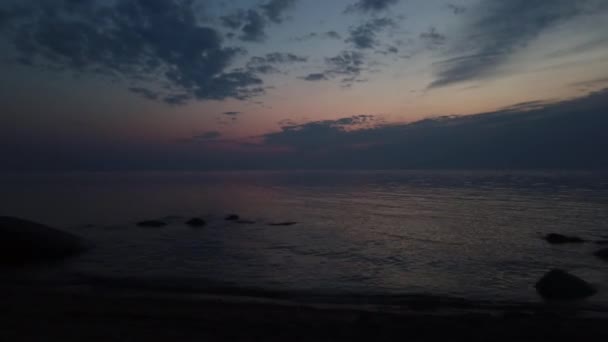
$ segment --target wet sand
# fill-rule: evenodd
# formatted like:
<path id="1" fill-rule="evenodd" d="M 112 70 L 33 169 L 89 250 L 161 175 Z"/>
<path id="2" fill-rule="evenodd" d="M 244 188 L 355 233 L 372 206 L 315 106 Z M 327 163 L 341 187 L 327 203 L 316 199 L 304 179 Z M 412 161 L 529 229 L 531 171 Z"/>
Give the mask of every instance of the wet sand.
<path id="1" fill-rule="evenodd" d="M 204 292 L 178 292 L 81 284 L 57 287 L 30 286 L 1 286 L 2 318 L 0 322 L 0 341 L 354 341 L 608 341 L 608 319 L 604 309 L 586 304 L 502 303 L 474 302 L 458 299 L 416 295 L 400 296 L 359 297 L 352 295 L 332 297 L 226 289 L 217 289 Z"/>

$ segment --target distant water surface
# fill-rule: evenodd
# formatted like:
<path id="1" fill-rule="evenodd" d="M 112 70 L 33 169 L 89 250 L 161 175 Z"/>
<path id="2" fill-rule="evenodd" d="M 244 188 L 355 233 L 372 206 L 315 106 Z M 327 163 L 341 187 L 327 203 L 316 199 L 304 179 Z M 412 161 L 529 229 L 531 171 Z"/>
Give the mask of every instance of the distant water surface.
<path id="1" fill-rule="evenodd" d="M 96 173 L 41 175 L 0 175 L 0 214 L 24 217 L 73 231 L 93 241 L 97 248 L 64 266 L 70 271 L 114 277 L 138 277 L 210 280 L 234 285 L 269 289 L 378 294 L 424 293 L 493 300 L 539 300 L 532 285 L 549 269 L 557 267 L 571 271 L 596 285 L 601 293 L 591 300 L 608 304 L 608 265 L 591 254 L 601 247 L 591 243 L 579 245 L 551 246 L 540 238 L 544 233 L 555 232 L 577 235 L 590 240 L 608 239 L 608 174 L 596 172 L 514 172 L 416 171 L 301 172 L 166 173 Z M 163 228 L 139 228 L 133 223 L 144 219 L 164 219 L 170 224 Z M 182 223 L 193 215 L 203 217 L 210 223 L 204 228 L 193 229 Z M 255 224 L 239 224 L 224 221 L 223 216 L 234 212 Z M 270 222 L 297 221 L 294 226 L 269 226 Z"/>

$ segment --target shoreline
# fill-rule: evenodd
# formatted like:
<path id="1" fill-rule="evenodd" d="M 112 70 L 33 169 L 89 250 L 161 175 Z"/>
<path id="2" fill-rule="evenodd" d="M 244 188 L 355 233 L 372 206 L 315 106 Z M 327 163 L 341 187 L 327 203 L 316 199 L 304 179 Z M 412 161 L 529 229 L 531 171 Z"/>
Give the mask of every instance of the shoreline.
<path id="1" fill-rule="evenodd" d="M 130 285 L 115 280 L 103 282 L 92 278 L 58 284 L 27 282 L 5 283 L 0 287 L 4 309 L 0 327 L 0 341 L 214 341 L 283 341 L 290 340 L 313 341 L 392 340 L 397 339 L 423 341 L 465 341 L 486 340 L 501 341 L 556 340 L 608 341 L 608 308 L 584 301 L 574 302 L 537 303 L 477 301 L 421 294 L 388 295 L 318 294 L 303 292 L 286 292 L 230 287 L 212 287 L 189 291 L 140 286 L 146 282 L 131 281 Z"/>
<path id="2" fill-rule="evenodd" d="M 537 305 L 510 303 L 483 303 L 439 297 L 416 295 L 405 296 L 389 302 L 329 303 L 319 300 L 315 302 L 298 298 L 273 298 L 245 293 L 184 293 L 165 291 L 113 289 L 96 286 L 75 285 L 70 287 L 49 288 L 37 287 L 7 287 L 3 289 L 4 317 L 0 324 L 0 339 L 4 341 L 128 341 L 132 340 L 163 341 L 222 341 L 229 340 L 250 341 L 269 340 L 274 341 L 297 340 L 310 341 L 327 340 L 331 341 L 412 339 L 421 341 L 462 340 L 524 341 L 529 340 L 567 340 L 608 341 L 607 311 L 595 311 L 588 307 L 573 305 Z"/>

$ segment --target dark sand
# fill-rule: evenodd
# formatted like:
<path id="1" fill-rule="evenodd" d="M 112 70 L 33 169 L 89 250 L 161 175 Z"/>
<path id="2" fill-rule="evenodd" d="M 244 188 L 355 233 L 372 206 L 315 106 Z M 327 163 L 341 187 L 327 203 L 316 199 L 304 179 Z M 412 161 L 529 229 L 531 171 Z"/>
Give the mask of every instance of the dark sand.
<path id="1" fill-rule="evenodd" d="M 262 341 L 604 341 L 608 341 L 608 320 L 602 308 L 580 303 L 532 304 L 473 302 L 459 299 L 424 296 L 329 296 L 264 292 L 233 289 L 211 289 L 203 293 L 194 291 L 180 292 L 152 289 L 93 285 L 89 283 L 65 286 L 2 285 L 0 332 L 0 341 Z"/>

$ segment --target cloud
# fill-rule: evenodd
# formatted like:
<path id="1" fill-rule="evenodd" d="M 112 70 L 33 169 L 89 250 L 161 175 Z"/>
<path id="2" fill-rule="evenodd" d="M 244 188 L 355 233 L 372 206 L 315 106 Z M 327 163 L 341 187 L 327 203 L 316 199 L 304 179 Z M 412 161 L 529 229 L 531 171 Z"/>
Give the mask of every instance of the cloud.
<path id="1" fill-rule="evenodd" d="M 322 38 L 331 39 L 342 40 L 342 36 L 337 32 L 332 30 L 321 33 L 312 32 L 303 36 L 297 37 L 293 39 L 296 41 L 304 41 L 315 38 Z"/>
<path id="2" fill-rule="evenodd" d="M 269 22 L 277 24 L 282 23 L 284 12 L 294 7 L 296 0 L 270 0 L 258 7 L 254 7 L 249 9 L 239 9 L 229 14 L 220 17 L 220 21 L 223 26 L 233 31 L 239 31 L 238 39 L 247 42 L 264 42 L 267 36 L 266 31 Z M 228 34 L 231 38 L 236 35 L 232 32 Z"/>
<path id="3" fill-rule="evenodd" d="M 297 63 L 303 63 L 308 61 L 307 57 L 300 56 L 290 53 L 286 53 L 272 52 L 274 53 L 269 53 L 264 56 L 256 56 L 251 58 L 247 64 L 247 70 L 257 73 L 266 74 L 281 72 L 278 67 L 282 65 L 289 65 Z"/>
<path id="4" fill-rule="evenodd" d="M 370 127 L 374 124 L 376 117 L 373 115 L 357 115 L 334 120 L 329 120 L 317 121 L 300 124 L 289 122 L 281 126 L 281 131 L 263 136 L 264 144 L 286 146 L 298 150 L 316 150 L 324 148 L 335 148 L 342 143 L 339 138 L 342 133 L 348 132 L 354 129 L 360 129 Z"/>
<path id="5" fill-rule="evenodd" d="M 265 14 L 267 18 L 273 22 L 277 23 L 281 23 L 283 20 L 283 13 L 289 9 L 294 7 L 296 0 L 270 0 L 265 4 L 261 6 L 261 8 Z"/>
<path id="6" fill-rule="evenodd" d="M 453 116 L 434 118 L 406 124 L 383 124 L 373 116 L 353 117 L 336 120 L 316 121 L 302 124 L 288 123 L 283 125 L 280 131 L 263 136 L 263 144 L 271 148 L 286 148 L 289 152 L 284 154 L 277 164 L 294 168 L 310 168 L 389 169 L 394 168 L 421 169 L 497 169 L 557 168 L 568 169 L 604 169 L 608 167 L 608 156 L 605 152 L 608 147 L 608 136 L 604 133 L 608 124 L 608 88 L 579 98 L 551 103 L 540 101 L 532 101 L 511 106 L 498 111 L 468 116 Z"/>
<path id="7" fill-rule="evenodd" d="M 443 35 L 438 32 L 437 31 L 435 27 L 431 27 L 429 30 L 420 34 L 420 39 L 421 39 L 426 42 L 429 46 L 429 47 L 433 47 L 444 44 L 446 41 L 446 36 Z"/>
<path id="8" fill-rule="evenodd" d="M 358 0 L 358 2 L 354 4 L 349 6 L 346 11 L 349 12 L 357 11 L 362 12 L 377 12 L 381 11 L 386 10 L 390 7 L 398 3 L 401 0 Z"/>
<path id="9" fill-rule="evenodd" d="M 244 26 L 247 19 L 247 11 L 240 9 L 230 14 L 228 14 L 220 17 L 220 21 L 223 26 L 230 29 L 235 30 L 239 30 Z"/>
<path id="10" fill-rule="evenodd" d="M 608 9 L 608 2 L 597 0 L 583 0 L 579 1 L 563 0 L 546 1 L 540 0 L 484 0 L 468 11 L 465 19 L 468 23 L 464 40 L 453 42 L 450 53 L 450 58 L 436 65 L 436 78 L 430 87 L 441 87 L 463 82 L 470 81 L 492 76 L 496 73 L 497 68 L 507 61 L 509 57 L 525 48 L 542 33 L 562 23 L 587 13 Z"/>
<path id="11" fill-rule="evenodd" d="M 453 13 L 453 14 L 458 15 L 465 13 L 467 10 L 467 8 L 466 7 L 450 3 L 445 6 Z"/>
<path id="12" fill-rule="evenodd" d="M 255 42 L 262 42 L 266 37 L 265 28 L 266 30 L 266 19 L 255 10 L 247 10 L 245 18 L 244 25 L 241 29 L 242 33 L 240 39 L 244 41 Z"/>
<path id="13" fill-rule="evenodd" d="M 156 92 L 146 88 L 140 87 L 132 87 L 128 89 L 135 94 L 138 94 L 145 98 L 149 100 L 156 100 L 158 99 L 160 95 Z"/>
<path id="14" fill-rule="evenodd" d="M 328 79 L 326 75 L 322 73 L 312 73 L 305 76 L 301 78 L 307 81 L 319 81 L 326 80 Z"/>
<path id="15" fill-rule="evenodd" d="M 329 68 L 325 73 L 334 76 L 345 76 L 346 80 L 353 79 L 359 76 L 364 69 L 365 71 L 365 57 L 362 53 L 355 51 L 342 51 L 339 55 L 329 58 L 325 58 Z"/>
<path id="16" fill-rule="evenodd" d="M 589 80 L 573 83 L 570 85 L 584 90 L 589 90 L 608 85 L 608 77 L 603 77 L 599 78 Z"/>
<path id="17" fill-rule="evenodd" d="M 377 18 L 364 23 L 358 26 L 351 28 L 349 37 L 346 41 L 352 43 L 358 49 L 372 49 L 377 46 L 377 35 L 385 29 L 389 27 L 394 27 L 395 23 L 389 18 Z"/>
<path id="18" fill-rule="evenodd" d="M 332 79 L 338 77 L 343 77 L 341 81 L 346 86 L 352 85 L 366 68 L 365 64 L 366 62 L 365 55 L 358 51 L 343 51 L 335 56 L 326 58 L 325 61 L 328 67 L 322 72 L 316 73 L 312 73 L 302 78 L 308 81 L 318 81 Z"/>
<path id="19" fill-rule="evenodd" d="M 242 112 L 236 111 L 226 111 L 228 112 L 224 112 L 221 114 L 228 116 L 234 117 L 238 116 L 242 114 Z"/>
<path id="20" fill-rule="evenodd" d="M 109 2 L 71 0 L 67 1 L 45 2 L 43 7 L 37 2 L 25 1 L 14 7 L 11 13 L 20 13 L 19 18 L 11 20 L 11 28 L 4 31 L 8 41 L 14 44 L 18 60 L 25 65 L 40 66 L 80 73 L 99 73 L 145 84 L 130 88 L 136 93 L 151 99 L 158 98 L 172 104 L 181 104 L 193 99 L 203 100 L 246 99 L 263 93 L 262 82 L 256 75 L 245 70 L 230 69 L 231 63 L 244 52 L 240 49 L 224 46 L 220 33 L 213 28 L 200 24 L 192 0 L 121 0 Z M 251 38 L 257 35 L 252 27 Z"/>
<path id="21" fill-rule="evenodd" d="M 222 135 L 221 132 L 217 131 L 209 131 L 202 133 L 191 138 L 192 141 L 206 141 L 215 140 L 219 139 Z"/>

